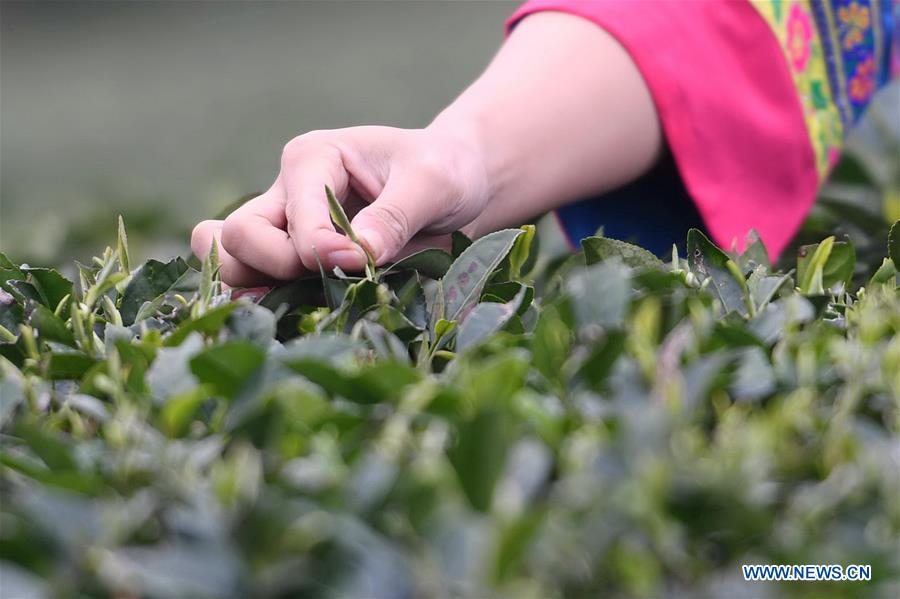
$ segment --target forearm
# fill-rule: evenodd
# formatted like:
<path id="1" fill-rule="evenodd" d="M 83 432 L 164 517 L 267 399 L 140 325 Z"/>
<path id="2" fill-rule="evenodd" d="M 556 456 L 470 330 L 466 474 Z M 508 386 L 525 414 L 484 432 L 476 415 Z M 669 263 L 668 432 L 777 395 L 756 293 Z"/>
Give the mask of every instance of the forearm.
<path id="1" fill-rule="evenodd" d="M 527 17 L 519 24 L 481 77 L 432 122 L 430 128 L 464 137 L 481 158 L 486 170 L 489 197 L 486 209 L 472 227 L 475 235 L 512 225 L 575 200 L 615 188 L 641 175 L 657 160 L 663 143 L 660 125 L 650 93 L 632 59 L 614 38 L 593 24 L 578 17 L 548 11 Z"/>

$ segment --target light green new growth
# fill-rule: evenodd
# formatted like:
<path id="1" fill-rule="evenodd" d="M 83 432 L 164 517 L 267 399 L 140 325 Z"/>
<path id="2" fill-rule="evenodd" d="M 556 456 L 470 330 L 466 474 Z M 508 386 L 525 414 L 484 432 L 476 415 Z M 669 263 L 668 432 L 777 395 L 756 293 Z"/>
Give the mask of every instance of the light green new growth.
<path id="1" fill-rule="evenodd" d="M 332 220 L 336 226 L 364 251 L 367 260 L 366 271 L 367 278 L 375 281 L 375 270 L 376 266 L 374 257 L 367 246 L 362 243 L 353 230 L 349 220 L 340 203 L 337 199 L 330 187 L 326 185 L 325 190 L 328 202 L 330 215 Z"/>

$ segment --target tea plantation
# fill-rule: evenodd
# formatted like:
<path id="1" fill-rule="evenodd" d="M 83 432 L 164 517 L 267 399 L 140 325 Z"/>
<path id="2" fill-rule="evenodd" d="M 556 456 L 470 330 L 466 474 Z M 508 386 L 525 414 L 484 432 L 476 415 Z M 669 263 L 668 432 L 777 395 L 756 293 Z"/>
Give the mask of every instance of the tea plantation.
<path id="1" fill-rule="evenodd" d="M 456 234 L 452 254 L 430 249 L 360 276 L 326 271 L 265 292 L 226 290 L 218 280 L 215 251 L 200 265 L 182 259 L 132 264 L 122 223 L 116 244 L 67 279 L 54 270 L 0 261 L 0 597 L 401 597 L 897 597 L 900 592 L 900 224 L 894 225 L 874 269 L 858 262 L 853 245 L 831 237 L 802 249 L 786 272 L 770 266 L 763 243 L 752 237 L 741 255 L 720 250 L 693 229 L 685 250 L 662 261 L 641 248 L 601 236 L 584 239 L 581 252 L 555 262 L 538 261 L 534 228 L 502 230 L 473 242 Z M 871 564 L 872 581 L 745 583 L 741 564 Z"/>

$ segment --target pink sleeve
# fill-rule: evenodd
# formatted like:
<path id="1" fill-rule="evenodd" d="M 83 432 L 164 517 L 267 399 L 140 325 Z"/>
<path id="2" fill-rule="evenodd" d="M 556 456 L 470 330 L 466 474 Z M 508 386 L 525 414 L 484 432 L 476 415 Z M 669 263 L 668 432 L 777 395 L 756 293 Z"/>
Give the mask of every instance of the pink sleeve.
<path id="1" fill-rule="evenodd" d="M 656 104 L 668 144 L 687 189 L 714 240 L 723 247 L 741 246 L 750 228 L 756 229 L 774 257 L 780 253 L 793 237 L 815 199 L 818 185 L 816 159 L 808 137 L 802 108 L 781 49 L 767 23 L 748 1 L 697 0 L 671 1 L 647 0 L 530 0 L 509 19 L 508 28 L 527 15 L 544 10 L 562 11 L 587 18 L 614 36 L 631 55 L 647 83 Z"/>

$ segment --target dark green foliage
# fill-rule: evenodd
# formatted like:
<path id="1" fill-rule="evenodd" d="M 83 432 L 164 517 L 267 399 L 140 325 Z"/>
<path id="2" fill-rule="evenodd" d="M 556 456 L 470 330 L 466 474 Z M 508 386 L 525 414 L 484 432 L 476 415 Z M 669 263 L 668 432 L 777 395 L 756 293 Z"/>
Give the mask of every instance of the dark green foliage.
<path id="1" fill-rule="evenodd" d="M 53 270 L 22 267 L 0 255 L 0 595 L 78 597 L 457 597 L 757 596 L 763 587 L 741 581 L 741 563 L 873 565 L 871 583 L 799 583 L 765 587 L 770 595 L 896 597 L 900 575 L 900 481 L 895 454 L 900 438 L 900 293 L 897 282 L 898 225 L 893 226 L 886 260 L 860 263 L 851 243 L 830 238 L 801 250 L 795 272 L 773 272 L 761 241 L 752 236 L 743 255 L 727 254 L 695 230 L 688 237 L 688 256 L 665 263 L 629 243 L 598 237 L 584 240 L 584 251 L 550 269 L 535 257 L 534 228 L 499 231 L 473 242 L 455 234 L 452 254 L 430 249 L 360 277 L 339 272 L 301 279 L 269 291 L 257 303 L 219 285 L 215 254 L 196 270 L 180 259 L 131 267 L 124 227 L 115 248 L 80 269 L 78 289 Z"/>

